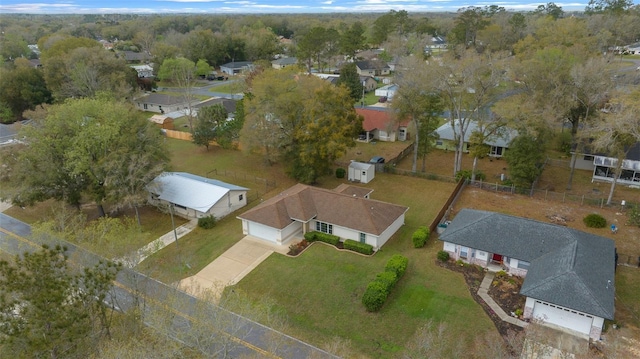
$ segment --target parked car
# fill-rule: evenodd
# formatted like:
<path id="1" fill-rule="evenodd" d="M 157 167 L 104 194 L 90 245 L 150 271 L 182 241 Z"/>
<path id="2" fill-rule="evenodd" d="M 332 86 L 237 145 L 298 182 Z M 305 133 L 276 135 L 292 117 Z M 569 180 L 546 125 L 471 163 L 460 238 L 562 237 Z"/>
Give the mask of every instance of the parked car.
<path id="1" fill-rule="evenodd" d="M 383 103 L 387 102 L 388 99 L 387 96 L 383 96 L 379 98 L 378 101 L 378 102 Z"/>
<path id="2" fill-rule="evenodd" d="M 368 162 L 370 163 L 374 163 L 374 164 L 378 163 L 383 164 L 381 163 L 385 163 L 385 158 L 380 156 L 375 156 Z"/>

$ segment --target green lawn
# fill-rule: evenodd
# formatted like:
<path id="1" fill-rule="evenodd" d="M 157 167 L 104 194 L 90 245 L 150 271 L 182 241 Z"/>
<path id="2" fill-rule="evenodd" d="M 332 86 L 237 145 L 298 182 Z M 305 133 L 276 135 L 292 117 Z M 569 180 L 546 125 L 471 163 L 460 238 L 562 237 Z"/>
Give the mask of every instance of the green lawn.
<path id="1" fill-rule="evenodd" d="M 227 83 L 209 88 L 210 93 L 211 92 L 217 92 L 222 93 L 233 94 L 242 92 L 242 88 L 241 88 L 240 84 L 233 82 L 231 83 Z"/>

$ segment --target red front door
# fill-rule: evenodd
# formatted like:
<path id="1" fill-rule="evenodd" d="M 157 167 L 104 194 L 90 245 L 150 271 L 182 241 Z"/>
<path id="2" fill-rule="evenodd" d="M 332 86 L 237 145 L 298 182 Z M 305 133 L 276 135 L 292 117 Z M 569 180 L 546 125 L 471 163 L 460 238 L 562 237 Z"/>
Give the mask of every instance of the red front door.
<path id="1" fill-rule="evenodd" d="M 492 259 L 493 261 L 497 262 L 502 263 L 503 259 L 503 255 L 495 254 L 493 254 Z"/>

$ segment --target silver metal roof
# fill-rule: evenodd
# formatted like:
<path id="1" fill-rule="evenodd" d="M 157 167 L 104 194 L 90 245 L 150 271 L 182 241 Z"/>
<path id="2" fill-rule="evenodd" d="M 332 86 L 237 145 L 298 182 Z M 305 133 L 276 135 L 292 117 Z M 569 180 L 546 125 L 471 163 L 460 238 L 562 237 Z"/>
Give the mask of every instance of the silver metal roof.
<path id="1" fill-rule="evenodd" d="M 491 146 L 503 147 L 508 148 L 510 143 L 519 133 L 515 130 L 504 127 L 500 133 L 490 136 L 485 140 L 485 144 Z M 441 139 L 454 141 L 454 133 L 460 133 L 459 126 L 455 125 L 455 132 L 449 121 L 441 126 L 436 131 Z M 464 142 L 469 142 L 469 139 L 472 133 L 478 129 L 478 125 L 476 121 L 471 121 L 465 133 Z"/>
<path id="2" fill-rule="evenodd" d="M 149 191 L 158 195 L 159 199 L 178 205 L 193 209 L 202 212 L 207 212 L 221 199 L 231 191 L 248 191 L 247 188 L 230 184 L 217 180 L 182 172 L 165 172 L 155 178 L 148 187 Z"/>

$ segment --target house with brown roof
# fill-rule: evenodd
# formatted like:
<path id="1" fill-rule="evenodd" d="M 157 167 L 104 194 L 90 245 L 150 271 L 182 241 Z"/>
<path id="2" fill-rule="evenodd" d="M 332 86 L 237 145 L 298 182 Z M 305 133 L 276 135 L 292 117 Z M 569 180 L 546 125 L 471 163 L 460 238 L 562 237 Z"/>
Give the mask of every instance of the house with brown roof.
<path id="1" fill-rule="evenodd" d="M 408 139 L 408 135 L 407 128 L 409 123 L 407 120 L 401 121 L 397 121 L 386 108 L 370 108 L 356 108 L 356 112 L 364 118 L 362 125 L 364 133 L 360 135 L 359 140 L 368 142 L 372 140 L 387 141 L 391 142 L 400 141 L 404 141 Z"/>
<path id="2" fill-rule="evenodd" d="M 351 239 L 372 245 L 376 250 L 386 243 L 404 223 L 405 214 L 409 207 L 369 199 L 370 190 L 347 185 L 342 185 L 333 190 L 319 188 L 301 184 L 297 184 L 281 193 L 237 217 L 242 221 L 243 234 L 278 244 L 283 244 L 295 238 L 302 238 L 305 232 L 318 231 L 339 236 L 342 240 Z"/>

